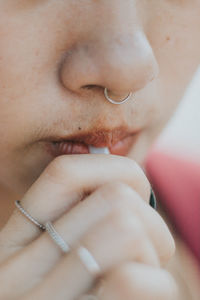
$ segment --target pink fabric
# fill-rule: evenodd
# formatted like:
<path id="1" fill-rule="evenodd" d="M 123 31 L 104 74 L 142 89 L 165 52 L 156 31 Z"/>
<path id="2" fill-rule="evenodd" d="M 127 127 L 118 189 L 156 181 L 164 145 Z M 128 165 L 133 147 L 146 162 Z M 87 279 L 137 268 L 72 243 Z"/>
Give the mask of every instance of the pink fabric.
<path id="1" fill-rule="evenodd" d="M 200 164 L 196 164 L 190 161 L 185 160 L 166 153 L 153 150 L 149 155 L 146 161 L 146 165 L 147 175 L 158 198 L 167 211 L 168 214 L 177 231 L 190 248 L 196 257 L 200 265 Z"/>

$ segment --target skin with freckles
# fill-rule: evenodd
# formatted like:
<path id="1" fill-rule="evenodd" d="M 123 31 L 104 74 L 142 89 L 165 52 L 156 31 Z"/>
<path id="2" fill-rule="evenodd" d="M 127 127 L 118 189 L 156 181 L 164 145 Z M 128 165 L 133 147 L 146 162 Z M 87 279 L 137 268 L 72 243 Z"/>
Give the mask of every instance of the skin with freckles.
<path id="1" fill-rule="evenodd" d="M 149 146 L 167 121 L 180 99 L 200 60 L 199 12 L 200 8 L 200 1 L 133 1 L 84 1 L 84 5 L 79 1 L 18 1 L 0 0 L 0 37 L 1 41 L 0 52 L 0 131 L 1 141 L 0 164 L 0 182 L 3 187 L 8 187 L 20 197 L 34 181 L 52 158 L 47 156 L 40 140 L 53 134 L 67 135 L 81 131 L 92 132 L 100 128 L 111 129 L 121 125 L 135 129 L 142 128 L 142 133 L 130 156 L 141 163 Z M 134 91 L 134 99 L 121 106 L 110 105 L 104 98 L 103 90 L 105 86 L 119 95 Z M 86 85 L 93 85 L 92 89 L 87 90 Z"/>
<path id="2" fill-rule="evenodd" d="M 135 161 L 142 167 L 147 151 L 172 115 L 200 62 L 200 0 L 102 0 L 98 1 L 50 0 L 0 0 L 0 158 L 0 203 L 2 208 L 0 212 L 1 226 L 5 223 L 13 208 L 13 201 L 22 198 L 31 186 L 53 159 L 45 150 L 44 140 L 52 136 L 68 136 L 81 133 L 94 133 L 98 130 L 112 130 L 119 128 L 141 130 L 136 143 L 127 156 Z M 113 93 L 113 99 L 126 95 L 131 91 L 135 95 L 123 105 L 112 105 L 105 98 L 103 92 L 105 86 Z"/>

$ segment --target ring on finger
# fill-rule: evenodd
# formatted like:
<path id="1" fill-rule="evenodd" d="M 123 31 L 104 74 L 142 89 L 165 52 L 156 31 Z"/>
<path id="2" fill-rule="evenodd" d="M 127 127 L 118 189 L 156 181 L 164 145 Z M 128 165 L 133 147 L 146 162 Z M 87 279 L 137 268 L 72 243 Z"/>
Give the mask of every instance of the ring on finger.
<path id="1" fill-rule="evenodd" d="M 64 253 L 68 253 L 70 251 L 70 247 L 66 242 L 55 229 L 52 223 L 51 222 L 47 222 L 45 225 L 46 230 L 49 235 L 51 238 Z"/>
<path id="2" fill-rule="evenodd" d="M 16 200 L 15 203 L 16 207 L 20 210 L 21 213 L 33 223 L 37 226 L 42 230 L 45 231 L 46 228 L 45 225 L 44 225 L 40 223 L 27 212 L 22 206 L 20 201 L 18 200 Z"/>
<path id="3" fill-rule="evenodd" d="M 82 246 L 78 246 L 80 247 L 77 250 L 77 254 L 79 258 L 83 264 L 89 272 L 90 273 L 94 276 L 96 277 L 97 276 L 101 273 L 101 269 L 99 265 L 92 254 L 90 253 L 88 249 Z"/>

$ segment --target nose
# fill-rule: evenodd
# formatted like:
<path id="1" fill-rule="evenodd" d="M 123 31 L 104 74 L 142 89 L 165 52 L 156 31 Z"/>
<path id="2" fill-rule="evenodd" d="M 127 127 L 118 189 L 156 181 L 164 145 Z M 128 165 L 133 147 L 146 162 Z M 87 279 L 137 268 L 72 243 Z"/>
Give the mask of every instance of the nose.
<path id="1" fill-rule="evenodd" d="M 62 84 L 68 89 L 76 93 L 83 93 L 84 89 L 89 86 L 106 88 L 115 95 L 126 95 L 131 92 L 135 93 L 137 91 L 143 88 L 158 75 L 159 70 L 158 65 L 151 46 L 143 30 L 137 25 L 130 27 L 130 23 L 123 19 L 123 29 L 119 29 L 119 24 L 115 22 L 107 31 L 100 28 L 94 32 L 96 34 L 90 34 L 81 42 L 77 43 L 75 47 L 71 49 L 70 54 L 66 56 L 61 67 L 60 74 Z"/>

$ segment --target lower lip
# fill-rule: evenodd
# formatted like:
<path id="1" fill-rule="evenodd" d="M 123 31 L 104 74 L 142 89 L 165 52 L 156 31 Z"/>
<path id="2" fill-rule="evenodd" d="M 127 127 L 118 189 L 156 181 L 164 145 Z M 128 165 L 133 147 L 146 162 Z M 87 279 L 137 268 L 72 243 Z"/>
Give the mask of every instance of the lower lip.
<path id="1" fill-rule="evenodd" d="M 51 142 L 53 143 L 46 143 L 46 148 L 49 154 L 50 154 L 54 157 L 60 156 L 60 155 L 81 154 L 90 154 L 89 150 L 88 145 L 87 145 L 83 143 L 67 142 L 55 143 Z M 139 132 L 131 136 L 129 136 L 118 142 L 114 145 L 108 148 L 111 154 L 116 155 L 126 156 L 129 152 L 135 143 L 138 138 L 139 134 Z"/>

